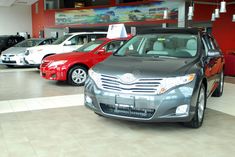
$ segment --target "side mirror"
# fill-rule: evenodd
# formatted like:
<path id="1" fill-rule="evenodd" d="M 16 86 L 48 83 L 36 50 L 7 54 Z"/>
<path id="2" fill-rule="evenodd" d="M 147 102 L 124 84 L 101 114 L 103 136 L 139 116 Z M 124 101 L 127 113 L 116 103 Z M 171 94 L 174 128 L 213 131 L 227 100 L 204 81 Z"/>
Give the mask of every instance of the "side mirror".
<path id="1" fill-rule="evenodd" d="M 73 45 L 72 44 L 72 42 L 70 41 L 66 41 L 64 45 L 67 46 Z"/>
<path id="2" fill-rule="evenodd" d="M 208 57 L 217 57 L 221 56 L 221 53 L 219 51 L 215 50 L 209 50 L 208 53 Z"/>
<path id="3" fill-rule="evenodd" d="M 97 54 L 104 54 L 106 52 L 105 49 L 101 48 L 103 49 L 99 49 L 96 53 Z"/>

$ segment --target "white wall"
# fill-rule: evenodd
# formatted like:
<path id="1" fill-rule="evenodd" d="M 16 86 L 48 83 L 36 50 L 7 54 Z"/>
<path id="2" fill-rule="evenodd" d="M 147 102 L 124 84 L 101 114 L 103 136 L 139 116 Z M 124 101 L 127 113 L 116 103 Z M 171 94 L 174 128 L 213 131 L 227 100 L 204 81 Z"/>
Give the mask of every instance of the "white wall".
<path id="1" fill-rule="evenodd" d="M 32 25 L 31 10 L 31 6 L 21 5 L 14 5 L 16 6 L 6 7 L 0 7 L 0 35 L 13 35 L 17 33 L 18 32 L 28 32 L 31 36 L 32 32 Z"/>

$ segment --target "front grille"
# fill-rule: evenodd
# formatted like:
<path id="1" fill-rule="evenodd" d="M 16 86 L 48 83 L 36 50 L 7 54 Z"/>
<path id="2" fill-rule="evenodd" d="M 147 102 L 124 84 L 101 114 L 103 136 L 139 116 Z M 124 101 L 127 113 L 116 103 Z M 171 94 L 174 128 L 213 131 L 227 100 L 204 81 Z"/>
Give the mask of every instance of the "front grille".
<path id="1" fill-rule="evenodd" d="M 154 78 L 141 78 L 134 81 L 134 82 L 130 84 L 126 84 L 124 83 L 117 77 L 105 75 L 101 75 L 102 88 L 105 90 L 122 92 L 125 93 L 138 93 L 153 94 L 157 92 L 159 86 L 160 86 L 162 79 Z"/>
<path id="2" fill-rule="evenodd" d="M 3 57 L 8 57 L 8 58 L 16 56 L 14 55 L 3 55 Z"/>
<path id="3" fill-rule="evenodd" d="M 130 108 L 124 107 L 114 107 L 116 106 L 101 103 L 100 106 L 102 110 L 104 113 L 113 115 L 129 117 L 136 118 L 148 119 L 151 118 L 154 114 L 155 113 L 155 109 L 140 109 L 134 108 L 128 107 Z"/>
<path id="4" fill-rule="evenodd" d="M 8 61 L 2 60 L 3 63 L 16 63 L 16 61 Z"/>

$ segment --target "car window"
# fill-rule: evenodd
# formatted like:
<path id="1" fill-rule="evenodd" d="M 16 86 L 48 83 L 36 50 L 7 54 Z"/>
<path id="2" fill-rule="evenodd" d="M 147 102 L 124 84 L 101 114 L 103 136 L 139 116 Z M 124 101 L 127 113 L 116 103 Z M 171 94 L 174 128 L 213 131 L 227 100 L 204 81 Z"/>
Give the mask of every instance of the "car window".
<path id="1" fill-rule="evenodd" d="M 114 52 L 124 44 L 126 42 L 123 40 L 116 40 L 118 41 L 113 41 L 105 45 L 104 48 L 106 51 L 107 52 Z"/>
<path id="2" fill-rule="evenodd" d="M 99 46 L 105 41 L 101 40 L 94 40 L 96 41 L 92 41 L 86 44 L 85 44 L 81 47 L 74 51 L 79 52 L 89 52 L 93 50 Z"/>
<path id="3" fill-rule="evenodd" d="M 125 55 L 142 56 L 146 57 L 151 56 L 159 56 L 171 57 L 188 58 L 196 56 L 197 52 L 197 39 L 198 39 L 197 35 L 185 34 L 149 34 L 145 35 L 140 35 L 136 36 L 127 42 L 115 55 Z"/>
<path id="4" fill-rule="evenodd" d="M 202 39 L 202 48 L 205 52 L 207 56 L 208 50 L 208 46 L 206 42 L 204 36 Z"/>
<path id="5" fill-rule="evenodd" d="M 40 44 L 42 40 L 38 39 L 28 39 L 26 40 L 25 40 L 15 45 L 14 47 L 31 47 L 36 46 Z"/>
<path id="6" fill-rule="evenodd" d="M 52 43 L 54 41 L 51 39 L 47 39 L 43 41 L 38 45 L 48 45 Z"/>
<path id="7" fill-rule="evenodd" d="M 87 35 L 78 35 L 73 37 L 68 41 L 71 41 L 71 45 L 82 45 L 87 43 L 88 42 Z"/>
<path id="8" fill-rule="evenodd" d="M 8 46 L 12 46 L 15 45 L 16 42 L 14 38 L 9 38 L 7 42 Z"/>
<path id="9" fill-rule="evenodd" d="M 62 43 L 68 38 L 72 36 L 73 35 L 68 35 L 70 34 L 66 35 L 65 35 L 59 38 L 52 43 L 54 45 L 58 45 Z"/>

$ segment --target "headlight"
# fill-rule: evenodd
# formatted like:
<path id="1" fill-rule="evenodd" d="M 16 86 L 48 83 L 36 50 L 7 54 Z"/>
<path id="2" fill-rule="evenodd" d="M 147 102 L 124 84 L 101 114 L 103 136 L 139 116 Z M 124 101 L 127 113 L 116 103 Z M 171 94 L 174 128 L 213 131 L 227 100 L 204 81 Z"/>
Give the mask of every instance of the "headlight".
<path id="1" fill-rule="evenodd" d="M 191 74 L 187 75 L 178 77 L 166 78 L 162 81 L 164 82 L 161 82 L 161 85 L 159 89 L 158 94 L 160 94 L 164 93 L 170 89 L 177 86 L 189 83 L 194 80 L 195 76 L 195 74 Z"/>
<path id="2" fill-rule="evenodd" d="M 61 65 L 66 63 L 68 61 L 66 60 L 59 60 L 61 61 L 56 61 L 52 62 L 49 66 L 50 67 Z"/>
<path id="3" fill-rule="evenodd" d="M 91 78 L 96 84 L 100 89 L 102 87 L 101 78 L 99 77 L 101 77 L 99 73 L 95 72 L 92 68 L 88 71 L 88 73 Z"/>

